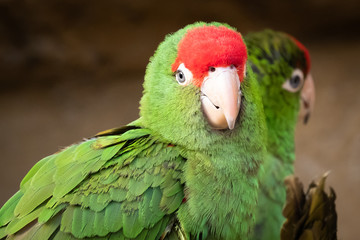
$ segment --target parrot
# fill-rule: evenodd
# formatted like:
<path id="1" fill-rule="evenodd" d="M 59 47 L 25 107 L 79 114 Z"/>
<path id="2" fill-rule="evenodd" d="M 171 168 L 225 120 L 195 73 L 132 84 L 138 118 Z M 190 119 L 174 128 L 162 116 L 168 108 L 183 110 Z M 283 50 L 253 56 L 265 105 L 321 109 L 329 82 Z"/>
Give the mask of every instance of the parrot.
<path id="1" fill-rule="evenodd" d="M 254 214 L 258 193 L 258 173 L 266 153 L 266 124 L 259 87 L 248 61 L 247 49 L 241 34 L 227 24 L 196 22 L 166 36 L 151 58 L 145 72 L 139 118 L 125 126 L 104 131 L 44 158 L 35 164 L 20 183 L 20 189 L 0 208 L 0 239 L 31 239 L 36 240 L 57 239 L 173 239 L 168 230 L 175 225 L 181 229 L 183 239 L 248 239 L 255 224 Z"/>
<path id="2" fill-rule="evenodd" d="M 285 33 L 268 29 L 258 32 L 249 33 L 244 37 L 248 48 L 248 52 L 249 62 L 259 84 L 265 114 L 267 129 L 267 152 L 264 161 L 263 168 L 259 173 L 259 194 L 258 199 L 259 203 L 255 214 L 256 218 L 256 222 L 253 239 L 280 239 L 280 229 L 285 219 L 282 215 L 282 209 L 286 200 L 286 189 L 284 183 L 284 178 L 294 173 L 295 148 L 294 137 L 295 128 L 298 121 L 299 111 L 300 117 L 306 124 L 313 109 L 315 100 L 315 91 L 313 79 L 310 72 L 311 61 L 309 52 L 305 46 L 292 36 Z"/>

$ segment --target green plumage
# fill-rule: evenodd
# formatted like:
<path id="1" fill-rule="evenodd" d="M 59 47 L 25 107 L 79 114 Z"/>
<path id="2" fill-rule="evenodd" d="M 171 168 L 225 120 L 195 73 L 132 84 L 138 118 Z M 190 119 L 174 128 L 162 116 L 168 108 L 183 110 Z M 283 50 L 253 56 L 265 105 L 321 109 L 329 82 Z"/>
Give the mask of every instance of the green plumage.
<path id="1" fill-rule="evenodd" d="M 188 148 L 183 153 L 187 160 L 184 167 L 184 177 L 186 185 L 185 195 L 188 199 L 186 203 L 182 204 L 178 212 L 178 217 L 182 226 L 192 239 L 200 236 L 218 239 L 237 239 L 246 238 L 251 231 L 254 221 L 253 213 L 257 200 L 256 190 L 258 186 L 257 175 L 258 169 L 262 161 L 265 148 L 264 143 L 266 134 L 263 121 L 261 100 L 258 94 L 258 87 L 250 68 L 247 69 L 247 76 L 241 85 L 241 90 L 244 94 L 242 105 L 238 122 L 232 131 L 213 131 L 204 119 L 199 100 L 191 96 L 200 96 L 200 89 L 192 85 L 182 89 L 177 82 L 173 81 L 173 74 L 170 68 L 161 67 L 170 65 L 174 62 L 176 55 L 176 44 L 182 36 L 186 28 L 167 38 L 159 47 L 147 69 L 145 83 L 145 93 L 140 106 L 144 125 L 160 133 L 162 138 L 169 139 L 172 143 Z M 167 116 L 168 121 L 173 122 L 173 127 L 168 127 L 168 122 L 164 121 L 162 116 Z M 172 114 L 177 105 L 181 106 L 177 115 Z M 147 79 L 156 80 L 156 84 L 151 84 Z M 166 90 L 163 89 L 165 82 L 169 82 Z M 159 99 L 166 99 L 166 101 L 159 101 Z M 146 107 L 151 104 L 153 108 Z M 162 73 L 165 77 L 160 77 Z"/>
<path id="2" fill-rule="evenodd" d="M 259 172 L 260 185 L 259 198 L 259 206 L 256 213 L 256 226 L 254 239 L 280 239 L 280 229 L 285 219 L 282 215 L 282 211 L 286 198 L 286 192 L 284 182 L 286 176 L 293 174 L 294 170 L 293 164 L 295 157 L 294 135 L 295 127 L 297 121 L 300 104 L 300 91 L 294 92 L 289 92 L 282 87 L 285 81 L 289 80 L 292 75 L 293 71 L 297 68 L 304 72 L 304 77 L 306 74 L 306 68 L 307 64 L 304 52 L 299 48 L 290 36 L 284 33 L 276 32 L 269 30 L 264 30 L 266 31 L 248 34 L 245 39 L 248 47 L 250 64 L 255 74 L 260 86 L 260 91 L 262 96 L 268 132 L 267 148 L 268 152 L 264 161 L 263 171 Z"/>
<path id="3" fill-rule="evenodd" d="M 100 133 L 95 137 L 71 146 L 40 161 L 25 177 L 17 194 L 6 203 L 0 211 L 0 238 L 15 239 L 90 239 L 174 239 L 180 236 L 171 230 L 172 225 L 181 231 L 181 236 L 190 239 L 246 239 L 251 232 L 254 222 L 253 212 L 257 203 L 258 170 L 265 153 L 265 122 L 257 83 L 249 66 L 247 70 L 247 76 L 241 84 L 243 94 L 242 105 L 234 130 L 215 130 L 210 127 L 201 109 L 200 97 L 201 93 L 199 88 L 191 84 L 185 87 L 178 84 L 170 67 L 177 56 L 177 45 L 189 29 L 202 26 L 223 26 L 218 23 L 196 23 L 167 36 L 165 41 L 161 43 L 147 68 L 144 85 L 144 94 L 141 100 L 140 119 L 122 128 L 113 129 Z"/>
<path id="4" fill-rule="evenodd" d="M 180 182 L 182 167 L 185 161 L 180 155 L 177 147 L 164 147 L 163 143 L 157 142 L 143 129 L 135 127 L 122 135 L 110 136 L 101 136 L 70 147 L 54 155 L 38 168 L 36 173 L 29 172 L 33 175 L 14 197 L 0 211 L 7 211 L 1 215 L 1 222 L 7 234 L 13 234 L 37 218 L 39 222 L 32 226 L 27 234 L 32 236 L 33 228 L 46 229 L 44 234 L 56 236 L 56 230 L 59 234 L 68 233 L 77 238 L 93 237 L 98 236 L 108 239 L 112 233 L 118 233 L 127 238 L 134 238 L 146 231 L 145 237 L 149 235 L 159 237 L 164 229 L 155 229 L 157 233 L 151 233 L 155 225 L 167 215 L 172 214 L 179 206 L 183 198 L 183 186 Z M 133 151 L 137 153 L 129 158 L 122 158 L 123 153 Z M 152 160 L 141 167 L 137 163 L 144 160 L 145 156 Z M 10 220 L 8 216 L 17 203 Z M 104 167 L 108 162 L 113 162 L 111 167 Z M 154 151 L 159 145 L 163 146 L 159 150 Z M 61 219 L 61 223 L 51 219 Z M 157 181 L 158 176 L 164 181 Z M 132 150 L 134 145 L 136 145 L 136 151 Z M 173 183 L 178 183 L 176 189 Z"/>

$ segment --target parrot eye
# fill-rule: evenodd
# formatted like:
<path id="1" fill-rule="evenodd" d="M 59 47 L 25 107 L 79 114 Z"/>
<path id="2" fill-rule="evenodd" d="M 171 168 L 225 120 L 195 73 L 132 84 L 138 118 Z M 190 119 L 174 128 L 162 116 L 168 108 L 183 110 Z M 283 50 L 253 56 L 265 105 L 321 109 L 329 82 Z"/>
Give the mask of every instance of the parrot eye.
<path id="1" fill-rule="evenodd" d="M 287 79 L 282 86 L 284 89 L 290 92 L 295 92 L 299 91 L 302 87 L 304 82 L 304 76 L 303 72 L 299 69 L 295 69 L 293 72 L 291 77 L 289 78 L 291 79 Z"/>
<path id="2" fill-rule="evenodd" d="M 291 77 L 289 83 L 290 81 L 290 86 L 295 89 L 298 88 L 299 84 L 300 86 L 301 80 L 299 75 L 294 75 L 296 76 Z"/>
<path id="3" fill-rule="evenodd" d="M 177 70 L 176 74 L 176 78 L 179 83 L 182 84 L 185 82 L 185 77 L 184 73 L 180 70 Z"/>
<path id="4" fill-rule="evenodd" d="M 186 68 L 184 64 L 182 63 L 181 63 L 178 68 L 175 74 L 177 82 L 181 85 L 185 86 L 189 84 L 191 81 L 193 77 L 193 76 L 190 70 Z"/>

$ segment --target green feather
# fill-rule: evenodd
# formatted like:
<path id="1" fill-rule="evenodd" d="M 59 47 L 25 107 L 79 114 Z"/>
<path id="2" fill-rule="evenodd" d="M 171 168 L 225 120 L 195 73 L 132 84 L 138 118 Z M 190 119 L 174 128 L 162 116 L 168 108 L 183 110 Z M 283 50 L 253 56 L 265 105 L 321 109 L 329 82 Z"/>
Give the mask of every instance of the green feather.
<path id="1" fill-rule="evenodd" d="M 53 161 L 51 160 L 57 155 L 51 155 L 49 156 L 44 158 L 35 164 L 31 169 L 26 175 L 23 179 L 20 184 L 20 187 L 21 189 L 24 188 L 27 182 L 32 179 L 32 178 L 38 171 L 43 165 L 49 161 Z"/>
<path id="2" fill-rule="evenodd" d="M 121 142 L 123 143 L 120 143 L 114 146 L 110 147 L 109 147 L 105 149 L 104 150 L 101 156 L 101 160 L 106 160 L 106 161 L 114 157 L 119 151 L 123 146 L 125 143 L 126 142 Z"/>
<path id="3" fill-rule="evenodd" d="M 161 231 L 162 220 L 159 221 L 155 224 L 153 228 L 149 229 L 149 230 L 146 237 L 147 240 L 151 240 L 160 239 L 157 237 Z"/>
<path id="4" fill-rule="evenodd" d="M 165 180 L 165 178 L 160 173 L 161 167 L 156 166 L 154 170 L 153 175 L 151 175 L 151 178 L 153 178 L 153 181 L 151 185 L 153 187 L 157 187 L 161 185 Z"/>
<path id="5" fill-rule="evenodd" d="M 149 135 L 151 132 L 147 129 L 133 129 L 135 130 L 131 130 L 127 131 L 121 135 L 121 139 L 124 141 L 131 140 L 137 138 L 143 137 Z"/>
<path id="6" fill-rule="evenodd" d="M 7 233 L 6 230 L 6 226 L 4 227 L 0 227 L 0 239 L 4 239 L 2 238 L 6 237 Z"/>
<path id="7" fill-rule="evenodd" d="M 133 179 L 131 179 L 128 184 L 129 192 L 130 193 L 135 196 L 139 196 L 141 195 L 150 187 L 151 183 L 147 183 L 147 184 L 141 179 L 140 181 Z"/>
<path id="8" fill-rule="evenodd" d="M 97 139 L 91 139 L 91 148 L 95 150 L 105 149 L 118 144 L 122 144 L 120 143 L 123 142 L 123 141 L 120 136 L 109 136 L 105 137 L 101 137 Z"/>
<path id="9" fill-rule="evenodd" d="M 109 193 L 102 193 L 99 195 L 98 196 L 97 200 L 98 204 L 99 204 L 103 206 L 105 205 L 106 207 L 111 200 L 110 195 Z M 99 209 L 98 211 L 100 211 Z"/>
<path id="10" fill-rule="evenodd" d="M 139 220 L 139 218 L 138 211 L 134 211 L 132 212 L 123 214 L 123 232 L 125 237 L 130 238 L 134 238 L 138 236 L 140 232 L 144 229 Z"/>
<path id="11" fill-rule="evenodd" d="M 19 191 L 13 195 L 3 206 L 0 210 L 0 226 L 4 226 L 5 225 L 14 218 L 14 211 L 19 201 L 23 195 L 23 193 Z"/>
<path id="12" fill-rule="evenodd" d="M 79 194 L 73 193 L 75 194 L 70 194 L 63 197 L 64 202 L 68 202 L 72 205 L 80 205 L 85 206 L 83 200 L 84 202 L 84 199 L 88 196 L 84 196 Z"/>
<path id="13" fill-rule="evenodd" d="M 111 234 L 111 235 L 109 239 L 110 240 L 125 240 L 125 238 L 122 232 L 116 232 L 118 233 Z"/>
<path id="14" fill-rule="evenodd" d="M 54 240 L 77 240 L 77 238 L 76 238 L 70 234 L 64 232 L 58 231 L 55 235 L 53 239 Z"/>
<path id="15" fill-rule="evenodd" d="M 101 201 L 101 199 L 99 199 L 101 195 L 102 194 L 92 194 L 88 196 L 90 196 L 90 200 L 88 205 L 91 210 L 96 211 L 100 211 L 104 209 L 108 204 L 110 201 L 109 197 L 106 201 Z M 104 194 L 107 197 L 110 195 Z"/>
<path id="16" fill-rule="evenodd" d="M 66 207 L 67 205 L 63 203 L 59 205 L 54 208 L 46 208 L 45 206 L 39 216 L 38 220 L 40 223 L 44 223 L 48 221 L 49 221 L 49 219 L 56 215 L 58 213 Z"/>
<path id="17" fill-rule="evenodd" d="M 153 227 L 155 223 L 157 223 L 164 215 L 164 213 L 160 211 L 159 205 L 158 207 L 152 207 L 151 202 L 153 198 L 154 191 L 150 189 L 145 192 L 143 200 L 140 204 L 139 209 L 139 218 L 143 226 L 147 228 Z"/>
<path id="18" fill-rule="evenodd" d="M 135 238 L 138 240 L 147 240 L 147 237 L 146 239 L 148 232 L 148 231 L 149 230 L 145 229 Z"/>
<path id="19" fill-rule="evenodd" d="M 170 197 L 182 191 L 183 187 L 180 182 L 176 181 L 172 186 L 165 189 L 164 190 L 164 196 L 169 197 Z"/>
<path id="20" fill-rule="evenodd" d="M 84 230 L 84 225 L 89 224 L 91 224 L 92 219 L 91 218 L 87 219 L 85 219 L 85 214 L 91 212 L 91 210 L 87 209 L 82 209 L 79 207 L 74 207 L 72 212 L 72 216 L 69 216 L 72 218 L 72 222 L 71 231 L 70 231 L 75 237 L 79 238 L 83 238 L 89 235 Z"/>
<path id="21" fill-rule="evenodd" d="M 105 215 L 105 211 L 100 211 L 102 212 L 96 212 L 93 227 L 93 235 L 98 236 L 105 236 L 109 233 L 105 227 L 104 226 Z"/>
<path id="22" fill-rule="evenodd" d="M 98 157 L 101 156 L 102 151 L 92 151 L 88 148 L 88 153 L 84 154 L 80 154 L 76 148 L 76 156 L 81 155 L 79 159 L 78 158 L 72 163 L 65 165 L 60 165 L 54 177 L 55 182 L 56 186 L 54 190 L 54 197 L 58 198 L 63 196 L 77 186 L 81 181 L 85 179 L 90 172 L 94 172 L 99 170 L 101 166 L 105 163 L 105 160 L 100 161 L 102 160 Z M 83 151 L 80 148 L 79 151 Z"/>
<path id="23" fill-rule="evenodd" d="M 79 208 L 82 214 L 82 219 L 80 220 L 81 224 L 81 228 L 75 227 L 74 222 L 73 225 L 73 229 L 72 231 L 73 235 L 79 238 L 90 237 L 95 236 L 97 233 L 93 231 L 97 229 L 94 226 L 96 212 L 90 209 L 81 209 Z M 76 233 L 77 230 L 79 233 L 79 235 L 77 234 Z"/>
<path id="24" fill-rule="evenodd" d="M 160 205 L 164 210 L 165 208 L 167 213 L 171 213 L 175 211 L 175 210 L 179 208 L 181 203 L 184 198 L 184 196 L 183 192 L 179 192 L 178 194 L 171 196 L 169 198 L 163 197 L 161 200 Z"/>
<path id="25" fill-rule="evenodd" d="M 7 234 L 13 234 L 15 233 L 25 226 L 30 223 L 37 218 L 42 210 L 41 206 L 40 208 L 37 209 L 25 216 L 20 218 L 16 218 L 11 221 L 8 225 L 6 230 L 7 232 Z"/>
<path id="26" fill-rule="evenodd" d="M 46 161 L 37 173 L 33 176 L 30 184 L 27 190 L 22 197 L 19 202 L 14 211 L 14 213 L 20 217 L 24 216 L 29 213 L 51 196 L 52 190 L 54 189 L 54 185 L 52 180 L 55 170 L 56 172 L 56 167 L 53 161 Z"/>
<path id="27" fill-rule="evenodd" d="M 150 202 L 150 206 L 149 206 L 154 215 L 160 215 L 162 217 L 163 214 L 160 208 L 160 203 L 162 196 L 161 190 L 158 188 L 154 188 L 152 195 L 151 201 Z"/>
<path id="28" fill-rule="evenodd" d="M 70 163 L 74 158 L 74 154 L 75 152 L 78 148 L 78 144 L 74 144 L 64 149 L 55 155 L 54 161 L 57 165 L 59 161 L 63 163 L 63 164 L 68 163 Z"/>
<path id="29" fill-rule="evenodd" d="M 61 220 L 61 218 L 62 217 L 58 216 L 52 219 L 45 224 L 38 223 L 29 230 L 26 234 L 22 236 L 24 240 L 25 239 L 34 240 L 51 239 L 50 238 L 58 228 L 60 224 Z"/>
<path id="30" fill-rule="evenodd" d="M 104 211 L 105 211 L 104 221 L 104 225 L 106 229 L 110 232 L 116 232 L 120 230 L 122 228 L 123 224 L 122 216 L 123 214 L 121 208 L 121 204 L 117 202 L 111 202 Z"/>
<path id="31" fill-rule="evenodd" d="M 76 208 L 75 206 L 68 206 L 64 212 L 63 211 L 61 222 L 60 229 L 62 232 L 69 233 L 72 231 L 73 219 L 74 212 Z"/>
<path id="32" fill-rule="evenodd" d="M 109 129 L 96 134 L 95 137 L 108 136 L 120 135 L 130 130 L 135 129 L 136 129 L 140 128 L 134 125 L 129 124 L 126 126 L 121 126 L 123 127 Z"/>
<path id="33" fill-rule="evenodd" d="M 110 196 L 111 200 L 115 201 L 120 202 L 124 200 L 125 200 L 125 199 L 127 192 L 126 190 L 117 188 L 111 188 L 110 191 Z"/>

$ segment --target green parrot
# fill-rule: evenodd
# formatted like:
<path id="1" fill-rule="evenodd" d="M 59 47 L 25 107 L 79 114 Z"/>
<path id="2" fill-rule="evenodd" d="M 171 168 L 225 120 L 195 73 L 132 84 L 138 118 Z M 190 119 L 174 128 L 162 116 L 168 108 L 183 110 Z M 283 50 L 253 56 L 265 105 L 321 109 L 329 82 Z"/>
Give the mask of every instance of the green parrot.
<path id="1" fill-rule="evenodd" d="M 178 238 L 167 231 L 177 224 L 186 239 L 247 239 L 255 222 L 253 213 L 257 203 L 258 187 L 258 171 L 265 156 L 266 126 L 258 84 L 247 62 L 247 50 L 240 33 L 226 24 L 198 22 L 167 36 L 157 49 L 146 70 L 143 95 L 140 104 L 140 118 L 126 126 L 102 132 L 93 137 L 68 147 L 39 161 L 22 180 L 19 191 L 0 209 L 0 239 L 147 239 L 165 239 Z"/>
<path id="2" fill-rule="evenodd" d="M 300 107 L 303 109 L 301 113 L 305 123 L 307 122 L 314 104 L 314 86 L 310 71 L 310 58 L 308 50 L 298 41 L 290 35 L 280 32 L 269 30 L 259 32 L 251 33 L 244 37 L 248 48 L 249 61 L 253 71 L 259 83 L 261 93 L 268 132 L 267 149 L 267 154 L 264 160 L 263 171 L 259 171 L 259 179 L 260 183 L 259 196 L 259 204 L 256 214 L 256 223 L 254 239 L 280 239 L 280 229 L 285 219 L 282 215 L 282 211 L 286 198 L 286 189 L 284 183 L 285 177 L 294 173 L 295 148 L 294 143 L 294 134 L 295 128 L 298 118 Z"/>

